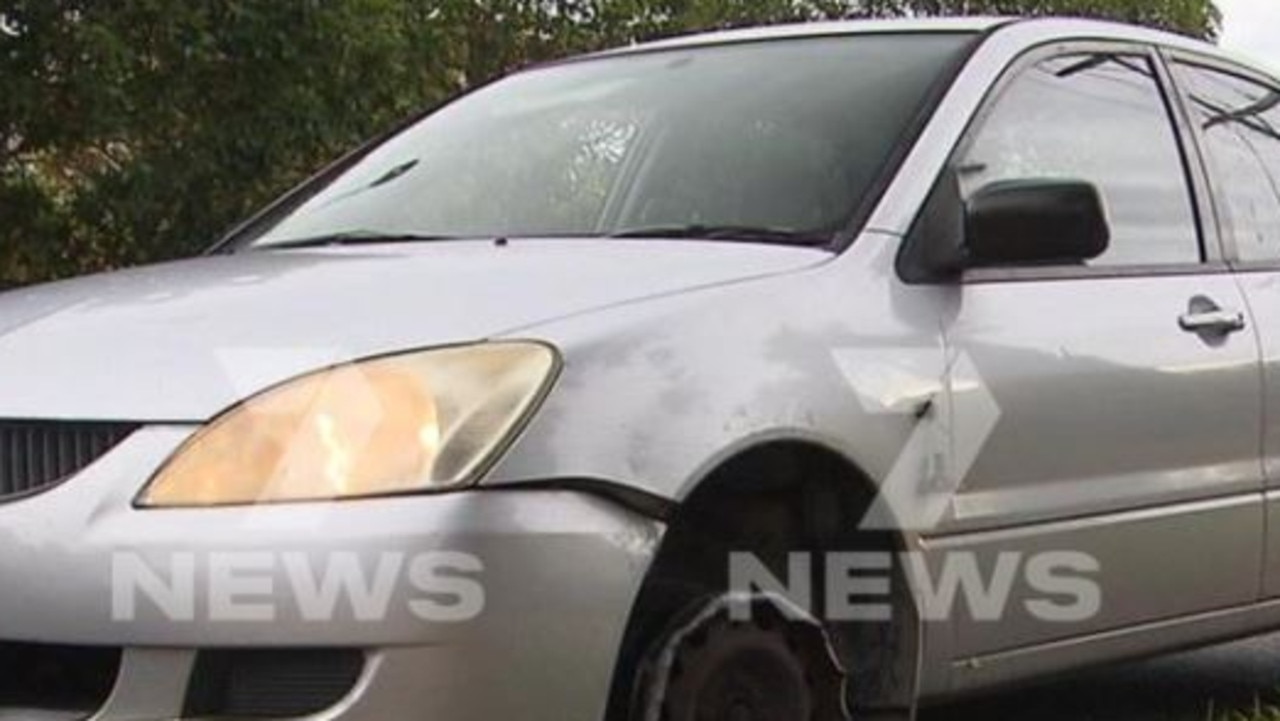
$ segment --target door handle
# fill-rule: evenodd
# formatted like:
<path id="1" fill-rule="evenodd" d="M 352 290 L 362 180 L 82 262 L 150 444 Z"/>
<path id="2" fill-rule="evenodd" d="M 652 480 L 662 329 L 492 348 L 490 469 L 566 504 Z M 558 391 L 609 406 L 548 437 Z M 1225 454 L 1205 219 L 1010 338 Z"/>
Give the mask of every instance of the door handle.
<path id="1" fill-rule="evenodd" d="M 1213 310 L 1191 311 L 1179 317 L 1179 326 L 1187 332 L 1227 334 L 1243 330 L 1246 326 L 1243 312 L 1218 309 Z"/>

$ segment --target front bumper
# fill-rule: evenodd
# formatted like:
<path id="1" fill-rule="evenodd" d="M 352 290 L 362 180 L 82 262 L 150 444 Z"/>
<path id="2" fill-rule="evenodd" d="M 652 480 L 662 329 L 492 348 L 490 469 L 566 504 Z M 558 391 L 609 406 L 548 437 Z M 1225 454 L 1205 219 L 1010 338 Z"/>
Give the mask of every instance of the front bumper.
<path id="1" fill-rule="evenodd" d="M 198 651 L 212 649 L 359 648 L 369 660 L 350 695 L 317 717 L 337 721 L 488 721 L 513 717 L 529 721 L 599 721 L 603 716 L 614 665 L 633 601 L 663 532 L 661 524 L 594 496 L 564 491 L 479 491 L 433 496 L 261 507 L 182 510 L 138 510 L 131 504 L 143 481 L 193 430 L 186 426 L 146 427 L 72 481 L 40 495 L 0 507 L 0 641 L 122 648 L 123 654 L 115 689 L 95 718 L 102 721 L 180 718 Z M 484 595 L 479 613 L 449 613 L 463 607 L 456 564 L 433 583 L 411 582 L 413 561 L 422 557 L 477 560 L 460 575 L 477 583 Z M 366 590 L 332 596 L 317 592 L 331 571 Z M 423 614 L 422 602 L 442 612 Z"/>

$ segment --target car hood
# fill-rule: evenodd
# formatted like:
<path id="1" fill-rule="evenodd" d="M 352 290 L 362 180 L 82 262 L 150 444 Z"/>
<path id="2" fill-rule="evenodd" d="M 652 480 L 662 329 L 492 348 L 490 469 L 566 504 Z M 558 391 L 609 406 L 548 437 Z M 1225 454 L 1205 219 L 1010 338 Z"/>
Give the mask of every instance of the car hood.
<path id="1" fill-rule="evenodd" d="M 832 256 L 821 250 L 760 245 L 680 241 L 537 240 L 500 245 L 476 241 L 258 252 L 201 258 L 100 275 L 0 294 L 0 418 L 200 422 L 276 383 L 330 364 L 387 353 L 516 333 L 535 324 L 620 303 L 820 264 Z"/>

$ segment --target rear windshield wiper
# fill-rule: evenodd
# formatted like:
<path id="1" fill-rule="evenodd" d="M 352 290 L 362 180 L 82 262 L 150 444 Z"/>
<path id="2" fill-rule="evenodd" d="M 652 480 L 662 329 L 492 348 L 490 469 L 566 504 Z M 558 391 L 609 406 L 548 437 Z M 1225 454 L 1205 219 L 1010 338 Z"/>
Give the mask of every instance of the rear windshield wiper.
<path id="1" fill-rule="evenodd" d="M 338 246 L 371 245 L 456 240 L 464 239 L 460 236 L 407 233 L 388 233 L 369 231 L 352 231 L 272 242 L 254 245 L 249 248 L 261 250 L 280 249 L 318 248 Z"/>
<path id="2" fill-rule="evenodd" d="M 829 233 L 778 228 L 747 226 L 690 224 L 683 226 L 660 226 L 626 229 L 611 233 L 606 237 L 623 239 L 630 238 L 720 240 L 770 243 L 811 246 L 824 246 L 833 242 L 833 234 Z"/>

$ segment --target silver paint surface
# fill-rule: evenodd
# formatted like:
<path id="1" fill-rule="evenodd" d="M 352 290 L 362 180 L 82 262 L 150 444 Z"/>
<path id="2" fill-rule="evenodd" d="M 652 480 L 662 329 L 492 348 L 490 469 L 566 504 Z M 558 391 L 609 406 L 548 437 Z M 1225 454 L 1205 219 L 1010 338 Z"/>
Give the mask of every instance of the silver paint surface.
<path id="1" fill-rule="evenodd" d="M 178 680 L 196 647 L 349 644 L 371 650 L 373 662 L 353 697 L 320 718 L 342 721 L 394 718 L 410 707 L 431 721 L 599 721 L 631 605 L 662 537 L 662 525 L 598 497 L 526 486 L 559 478 L 596 479 L 679 501 L 724 460 L 768 439 L 802 440 L 834 450 L 878 482 L 886 479 L 921 421 L 908 413 L 879 413 L 867 399 L 924 399 L 957 389 L 943 370 L 955 352 L 968 354 L 1002 408 L 1000 419 L 938 527 L 905 533 L 905 544 L 939 560 L 947 551 L 1081 549 L 1100 558 L 1112 600 L 1099 617 L 1073 629 L 1047 628 L 1021 616 L 1001 625 L 926 624 L 922 693 L 931 699 L 1092 663 L 1257 632 L 1280 624 L 1277 575 L 1280 477 L 1280 336 L 1241 334 L 1215 347 L 1177 329 L 1188 297 L 1203 292 L 1250 311 L 1250 327 L 1277 328 L 1275 278 L 1264 273 L 1238 284 L 1230 275 L 953 286 L 909 286 L 896 277 L 893 260 L 931 186 L 991 86 L 1010 63 L 1032 47 L 1074 39 L 1148 42 L 1218 55 L 1210 47 L 1157 33 L 1081 21 L 886 25 L 887 29 L 989 30 L 993 32 L 961 72 L 856 242 L 844 253 L 723 243 L 590 241 L 456 242 L 401 247 L 272 252 L 194 260 L 0 294 L 0 418 L 133 419 L 150 425 L 72 481 L 31 499 L 0 505 L 0 578 L 22 581 L 0 585 L 0 639 L 125 646 L 125 672 L 102 720 L 174 718 Z M 565 356 L 564 374 L 530 425 L 477 489 L 450 495 L 245 509 L 138 511 L 131 501 L 158 466 L 203 422 L 263 388 L 326 365 L 389 352 L 494 338 L 534 338 L 555 344 Z M 398 616 L 381 623 L 183 624 L 148 616 L 125 624 L 109 619 L 111 554 L 284 548 L 315 554 L 463 550 L 485 557 L 492 603 L 482 622 L 447 627 Z M 904 353 L 923 362 L 896 387 L 858 388 L 841 357 L 898 368 Z M 675 44 L 860 33 L 880 26 L 851 23 L 720 36 Z"/>

